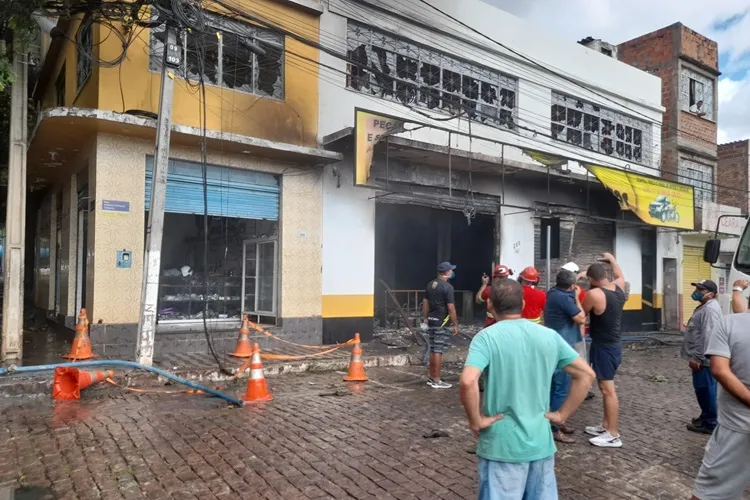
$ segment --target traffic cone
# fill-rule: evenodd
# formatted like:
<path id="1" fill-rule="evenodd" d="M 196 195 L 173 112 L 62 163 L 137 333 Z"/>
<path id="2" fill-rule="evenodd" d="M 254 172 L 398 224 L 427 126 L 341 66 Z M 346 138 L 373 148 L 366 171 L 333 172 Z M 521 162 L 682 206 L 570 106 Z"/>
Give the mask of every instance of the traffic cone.
<path id="1" fill-rule="evenodd" d="M 90 386 L 107 378 L 114 376 L 114 371 L 103 372 L 99 371 L 92 372 L 80 371 L 76 368 L 57 367 L 55 370 L 52 393 L 53 399 L 57 401 L 66 400 L 80 400 L 80 391 Z"/>
<path id="2" fill-rule="evenodd" d="M 243 399 L 244 402 L 264 402 L 271 401 L 273 398 L 268 390 L 266 381 L 264 376 L 262 362 L 260 356 L 260 349 L 258 344 L 254 344 L 253 348 L 251 364 L 251 371 L 247 386 L 245 397 Z"/>
<path id="3" fill-rule="evenodd" d="M 249 331 L 246 320 L 243 318 L 239 333 L 239 337 L 236 346 L 235 351 L 229 355 L 233 357 L 243 358 L 247 358 L 252 357 L 253 353 L 253 348 L 249 338 Z"/>
<path id="4" fill-rule="evenodd" d="M 353 382 L 365 382 L 369 380 L 365 373 L 364 366 L 361 358 L 362 354 L 362 351 L 360 343 L 360 337 L 359 333 L 355 333 L 355 339 L 349 366 L 348 375 L 344 377 L 344 381 Z"/>
<path id="5" fill-rule="evenodd" d="M 76 327 L 76 334 L 72 346 L 70 354 L 61 356 L 66 359 L 84 360 L 96 357 L 95 356 L 92 351 L 91 342 L 88 333 L 88 320 L 85 309 L 81 309 Z"/>

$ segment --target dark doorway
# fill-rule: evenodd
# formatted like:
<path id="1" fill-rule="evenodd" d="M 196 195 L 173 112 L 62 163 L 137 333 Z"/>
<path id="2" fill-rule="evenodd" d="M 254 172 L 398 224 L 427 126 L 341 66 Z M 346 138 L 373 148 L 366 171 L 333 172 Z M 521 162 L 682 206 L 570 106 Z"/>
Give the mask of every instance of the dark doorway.
<path id="1" fill-rule="evenodd" d="M 381 279 L 394 290 L 413 291 L 408 297 L 405 292 L 398 295 L 399 302 L 415 311 L 422 298 L 422 292 L 429 281 L 435 277 L 437 263 L 448 260 L 457 266 L 455 278 L 452 283 L 457 292 L 456 303 L 459 315 L 465 320 L 464 310 L 474 318 L 483 318 L 484 308 L 464 307 L 464 303 L 474 301 L 467 295 L 475 293 L 480 286 L 482 273 L 490 273 L 493 260 L 495 241 L 495 221 L 493 216 L 477 214 L 469 225 L 461 212 L 408 205 L 378 204 L 376 211 L 375 273 L 376 309 L 381 322 L 385 319 L 383 313 L 386 296 Z"/>

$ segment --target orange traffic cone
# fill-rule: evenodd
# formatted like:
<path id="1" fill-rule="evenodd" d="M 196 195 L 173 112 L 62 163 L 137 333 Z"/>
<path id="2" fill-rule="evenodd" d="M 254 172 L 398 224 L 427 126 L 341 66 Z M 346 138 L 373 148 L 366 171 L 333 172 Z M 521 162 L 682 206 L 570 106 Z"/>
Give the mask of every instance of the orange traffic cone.
<path id="1" fill-rule="evenodd" d="M 54 400 L 58 401 L 63 400 L 80 400 L 80 391 L 90 386 L 107 378 L 114 376 L 114 371 L 103 372 L 99 371 L 92 372 L 80 371 L 75 368 L 56 367 L 55 371 L 52 394 Z"/>
<path id="2" fill-rule="evenodd" d="M 360 343 L 360 337 L 359 333 L 355 333 L 355 340 L 349 366 L 348 375 L 344 377 L 344 381 L 353 382 L 364 382 L 368 381 L 368 377 L 366 376 L 363 363 L 361 358 L 362 354 L 362 351 Z"/>
<path id="3" fill-rule="evenodd" d="M 271 401 L 273 398 L 268 390 L 266 381 L 264 376 L 262 362 L 260 356 L 260 349 L 258 344 L 254 344 L 253 348 L 251 364 L 251 371 L 247 386 L 245 397 L 243 399 L 244 402 L 264 402 Z"/>
<path id="4" fill-rule="evenodd" d="M 234 357 L 243 358 L 250 358 L 253 354 L 253 350 L 252 345 L 249 338 L 249 331 L 246 320 L 244 318 L 240 329 L 238 341 L 236 345 L 235 351 L 229 355 Z"/>
<path id="5" fill-rule="evenodd" d="M 66 359 L 84 360 L 96 357 L 95 356 L 92 351 L 91 342 L 88 333 L 88 320 L 85 309 L 81 309 L 76 327 L 76 335 L 73 342 L 70 354 L 61 356 Z"/>

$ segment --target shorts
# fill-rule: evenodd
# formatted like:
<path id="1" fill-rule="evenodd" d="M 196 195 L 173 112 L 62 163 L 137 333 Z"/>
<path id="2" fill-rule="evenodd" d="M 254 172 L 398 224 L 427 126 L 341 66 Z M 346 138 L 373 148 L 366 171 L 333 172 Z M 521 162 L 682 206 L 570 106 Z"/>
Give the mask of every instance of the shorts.
<path id="1" fill-rule="evenodd" d="M 450 328 L 442 327 L 429 327 L 429 336 L 430 352 L 437 354 L 445 354 L 450 346 L 450 339 L 452 332 Z"/>
<path id="2" fill-rule="evenodd" d="M 600 344 L 592 343 L 589 352 L 589 359 L 596 375 L 597 380 L 602 381 L 610 381 L 614 380 L 617 369 L 621 363 L 622 355 L 622 348 L 621 344 Z"/>
<path id="3" fill-rule="evenodd" d="M 695 482 L 695 496 L 702 500 L 732 500 L 742 498 L 743 492 L 746 486 L 750 485 L 750 434 L 740 433 L 723 427 L 719 424 L 715 429 L 706 446 L 705 452 L 701 467 Z"/>
<path id="4" fill-rule="evenodd" d="M 525 499 L 542 500 L 558 500 L 558 493 L 555 472 L 555 459 L 553 455 L 546 458 L 531 462 L 511 463 L 488 460 L 479 457 L 478 462 L 479 487 L 478 500 L 521 500 Z"/>

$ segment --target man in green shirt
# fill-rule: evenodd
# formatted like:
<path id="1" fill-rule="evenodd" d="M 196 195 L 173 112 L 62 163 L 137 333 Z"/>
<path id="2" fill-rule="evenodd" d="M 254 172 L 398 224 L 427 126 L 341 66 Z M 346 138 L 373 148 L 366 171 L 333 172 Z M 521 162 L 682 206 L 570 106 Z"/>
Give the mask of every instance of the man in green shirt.
<path id="1" fill-rule="evenodd" d="M 490 298 L 498 322 L 477 334 L 472 341 L 460 381 L 461 401 L 466 411 L 470 427 L 479 440 L 477 451 L 479 459 L 479 500 L 532 498 L 536 500 L 558 499 L 554 465 L 555 446 L 550 424 L 563 424 L 585 398 L 595 376 L 593 371 L 555 331 L 521 318 L 523 303 L 523 289 L 518 282 L 506 279 L 494 282 Z M 556 369 L 564 369 L 573 379 L 568 396 L 558 411 L 549 413 L 549 397 L 552 377 Z M 485 369 L 485 388 L 482 409 L 480 403 L 478 381 Z"/>

